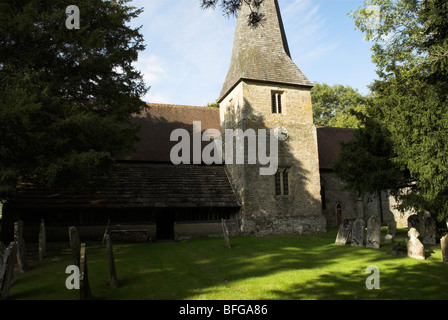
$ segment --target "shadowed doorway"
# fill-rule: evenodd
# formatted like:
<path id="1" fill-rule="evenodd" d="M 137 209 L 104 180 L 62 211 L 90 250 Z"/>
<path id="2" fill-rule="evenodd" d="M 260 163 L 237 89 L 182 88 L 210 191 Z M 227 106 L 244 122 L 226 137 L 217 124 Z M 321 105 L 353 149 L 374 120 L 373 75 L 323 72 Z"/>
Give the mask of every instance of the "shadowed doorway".
<path id="1" fill-rule="evenodd" d="M 156 230 L 156 240 L 174 240 L 174 217 L 175 217 L 174 213 L 164 212 L 166 213 L 158 213 L 157 215 Z"/>

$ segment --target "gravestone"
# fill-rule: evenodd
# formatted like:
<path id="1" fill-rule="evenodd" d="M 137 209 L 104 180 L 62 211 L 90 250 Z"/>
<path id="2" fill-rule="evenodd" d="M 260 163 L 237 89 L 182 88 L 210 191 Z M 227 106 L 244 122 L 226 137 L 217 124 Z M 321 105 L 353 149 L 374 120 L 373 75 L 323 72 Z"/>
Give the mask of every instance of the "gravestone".
<path id="1" fill-rule="evenodd" d="M 339 229 L 335 243 L 335 245 L 345 245 L 349 242 L 352 232 L 352 221 L 348 219 L 344 219 L 339 228 Z"/>
<path id="2" fill-rule="evenodd" d="M 397 224 L 394 218 L 387 221 L 388 228 L 387 229 L 387 233 L 385 237 L 385 242 L 387 243 L 391 243 L 394 239 L 396 234 Z"/>
<path id="3" fill-rule="evenodd" d="M 14 271 L 15 263 L 17 259 L 18 246 L 16 242 L 12 242 L 6 249 L 3 257 L 3 261 L 0 267 L 0 297 L 3 301 L 8 298 L 14 275 Z"/>
<path id="4" fill-rule="evenodd" d="M 87 260 L 86 249 L 86 245 L 83 243 L 82 245 L 81 243 L 80 256 L 80 300 L 88 300 L 92 299 L 92 295 L 88 277 L 88 269 Z"/>
<path id="5" fill-rule="evenodd" d="M 375 215 L 372 215 L 369 219 L 367 223 L 367 228 L 366 247 L 368 248 L 380 249 L 381 235 L 381 222 L 379 217 Z"/>
<path id="6" fill-rule="evenodd" d="M 447 233 L 440 241 L 441 245 L 441 249 L 442 253 L 443 263 L 448 264 L 448 235 Z"/>
<path id="7" fill-rule="evenodd" d="M 118 284 L 118 282 L 116 272 L 115 264 L 113 251 L 111 237 L 109 234 L 107 234 L 105 240 L 109 266 L 110 276 L 110 280 L 109 285 L 113 288 L 117 288 Z"/>
<path id="8" fill-rule="evenodd" d="M 408 233 L 409 241 L 408 239 L 407 245 L 407 249 L 408 257 L 409 257 L 421 260 L 425 260 L 425 257 L 424 246 L 418 237 L 420 236 L 420 235 L 416 228 L 411 228 Z"/>
<path id="9" fill-rule="evenodd" d="M 226 248 L 228 248 L 230 249 L 231 247 L 229 235 L 228 229 L 226 223 L 224 219 L 222 219 L 222 225 L 224 237 L 225 243 Z"/>
<path id="10" fill-rule="evenodd" d="M 18 221 L 14 223 L 14 240 L 17 244 L 17 260 L 20 272 L 23 273 L 27 270 L 28 270 L 29 264 L 28 266 L 26 246 L 23 235 L 23 221 Z"/>
<path id="11" fill-rule="evenodd" d="M 436 244 L 437 230 L 437 225 L 434 219 L 430 216 L 426 216 L 424 220 L 424 233 L 422 237 L 422 242 L 425 244 Z"/>
<path id="12" fill-rule="evenodd" d="M 45 219 L 41 219 L 39 234 L 39 244 L 38 242 L 39 248 L 38 247 L 39 253 L 39 259 L 41 262 L 46 255 L 46 234 L 44 220 Z"/>
<path id="13" fill-rule="evenodd" d="M 81 245 L 78 233 L 76 227 L 72 226 L 73 227 L 69 227 L 69 235 L 70 245 L 74 262 L 76 266 L 80 267 L 80 253 Z"/>
<path id="14" fill-rule="evenodd" d="M 354 246 L 364 246 L 364 238 L 365 226 L 365 222 L 363 219 L 359 218 L 354 221 L 352 229 L 352 234 L 351 245 Z"/>
<path id="15" fill-rule="evenodd" d="M 419 233 L 424 244 L 436 244 L 436 222 L 431 217 L 429 213 L 423 212 L 419 212 L 418 214 L 412 215 L 408 218 L 408 232 L 411 228 L 415 228 Z"/>
<path id="16" fill-rule="evenodd" d="M 4 244 L 2 243 L 4 242 L 0 242 L 0 268 L 3 262 L 3 258 L 5 253 L 6 248 Z"/>

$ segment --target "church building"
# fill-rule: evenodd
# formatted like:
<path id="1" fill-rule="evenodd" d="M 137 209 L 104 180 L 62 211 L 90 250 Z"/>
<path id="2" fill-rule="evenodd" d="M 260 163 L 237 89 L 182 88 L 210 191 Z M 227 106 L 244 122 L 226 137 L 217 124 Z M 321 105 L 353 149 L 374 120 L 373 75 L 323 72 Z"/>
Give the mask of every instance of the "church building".
<path id="1" fill-rule="evenodd" d="M 40 220 L 44 218 L 48 238 L 67 239 L 68 226 L 77 226 L 82 239 L 101 239 L 107 224 L 110 230 L 146 230 L 149 238 L 155 240 L 175 240 L 197 237 L 222 236 L 222 218 L 226 221 L 231 235 L 256 236 L 283 235 L 297 235 L 326 232 L 328 227 L 336 226 L 344 219 L 380 214 L 384 223 L 393 218 L 400 225 L 400 215 L 393 207 L 393 202 L 386 194 L 380 199 L 359 199 L 343 190 L 343 185 L 333 172 L 331 166 L 340 148 L 339 143 L 353 138 L 353 130 L 337 128 L 316 127 L 313 122 L 311 95 L 312 84 L 292 60 L 277 0 L 264 0 L 260 10 L 266 18 L 256 29 L 247 25 L 248 6 L 243 3 L 238 16 L 229 70 L 218 99 L 219 108 L 212 108 L 149 103 L 147 110 L 132 119 L 141 126 L 136 152 L 117 159 L 117 168 L 113 172 L 98 174 L 89 186 L 81 190 L 72 191 L 62 188 L 49 190 L 30 183 L 21 187 L 17 196 L 3 206 L 2 233 L 3 242 L 12 237 L 12 223 L 22 219 L 26 228 L 25 236 L 34 241 L 37 237 Z M 250 161 L 252 149 L 248 142 L 244 143 L 244 163 L 227 162 L 210 164 L 193 162 L 177 164 L 172 163 L 172 152 L 179 141 L 171 138 L 174 131 L 181 129 L 189 133 L 191 150 L 189 160 L 195 157 L 195 149 L 204 150 L 210 142 L 194 139 L 211 129 L 221 133 L 222 151 L 237 153 L 236 146 L 226 146 L 226 133 L 237 130 L 257 133 L 257 147 L 260 148 L 259 132 L 267 132 L 267 140 L 274 139 L 278 147 L 277 170 L 271 175 L 261 175 L 259 170 L 267 165 L 260 160 Z"/>

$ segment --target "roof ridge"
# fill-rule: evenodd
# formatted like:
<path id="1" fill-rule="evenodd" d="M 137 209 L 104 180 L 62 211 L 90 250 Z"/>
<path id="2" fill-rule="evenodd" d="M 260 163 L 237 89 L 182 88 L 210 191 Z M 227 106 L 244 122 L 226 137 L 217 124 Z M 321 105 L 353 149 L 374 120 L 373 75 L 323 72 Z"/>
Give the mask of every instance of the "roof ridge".
<path id="1" fill-rule="evenodd" d="M 172 104 L 154 103 L 146 103 L 146 105 L 151 107 L 152 106 L 156 106 L 171 107 L 188 108 L 205 108 L 205 106 L 200 106 L 184 105 Z M 212 109 L 211 107 L 210 109 Z"/>

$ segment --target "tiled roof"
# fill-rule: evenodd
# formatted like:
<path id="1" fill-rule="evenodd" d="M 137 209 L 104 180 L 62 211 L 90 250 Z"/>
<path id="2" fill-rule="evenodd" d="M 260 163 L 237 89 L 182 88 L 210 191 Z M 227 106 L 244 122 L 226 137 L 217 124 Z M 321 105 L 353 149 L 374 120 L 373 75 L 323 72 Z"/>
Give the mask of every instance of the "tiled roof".
<path id="1" fill-rule="evenodd" d="M 332 163 L 337 159 L 340 148 L 341 150 L 340 142 L 347 142 L 353 139 L 355 129 L 338 128 L 330 127 L 317 127 L 318 147 L 319 157 L 320 169 L 332 169 Z"/>
<path id="2" fill-rule="evenodd" d="M 219 109 L 215 108 L 187 106 L 160 104 L 149 104 L 148 110 L 139 114 L 134 117 L 133 121 L 141 126 L 139 134 L 140 141 L 137 144 L 137 151 L 133 153 L 123 156 L 119 160 L 145 161 L 162 162 L 171 162 L 170 157 L 170 151 L 178 142 L 173 142 L 169 140 L 172 132 L 177 129 L 185 129 L 190 133 L 190 137 L 193 137 L 193 121 L 201 121 L 202 132 L 208 129 L 220 129 L 220 124 Z M 203 146 L 209 143 L 204 141 Z"/>
<path id="3" fill-rule="evenodd" d="M 142 163 L 138 164 L 132 163 L 123 163 L 118 165 L 117 169 L 109 174 L 102 174 L 95 177 L 94 182 L 90 187 L 80 190 L 72 191 L 66 188 L 56 188 L 52 191 L 34 184 L 26 184 L 21 187 L 17 197 L 8 203 L 9 208 L 127 208 L 168 207 L 238 207 L 239 203 L 231 187 L 223 166 L 176 165 L 168 164 Z"/>

